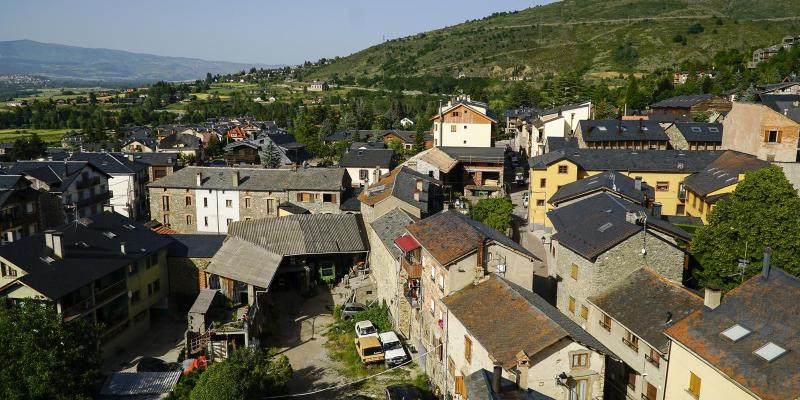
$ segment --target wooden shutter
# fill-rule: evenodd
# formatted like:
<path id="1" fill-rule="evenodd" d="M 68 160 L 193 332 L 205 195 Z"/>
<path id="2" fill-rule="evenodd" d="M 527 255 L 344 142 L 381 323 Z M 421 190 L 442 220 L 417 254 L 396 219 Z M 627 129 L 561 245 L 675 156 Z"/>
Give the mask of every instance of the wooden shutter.
<path id="1" fill-rule="evenodd" d="M 337 194 L 331 194 L 331 202 L 333 203 L 337 203 Z"/>
<path id="2" fill-rule="evenodd" d="M 769 141 L 769 130 L 766 130 L 764 133 L 764 140 L 762 141 L 767 142 Z"/>
<path id="3" fill-rule="evenodd" d="M 455 393 L 463 398 L 466 398 L 467 394 L 466 386 L 465 385 L 463 376 L 456 376 L 455 379 Z"/>
<path id="4" fill-rule="evenodd" d="M 777 143 L 781 143 L 782 137 L 782 131 L 777 131 Z"/>
<path id="5" fill-rule="evenodd" d="M 657 396 L 657 388 L 651 384 L 647 382 L 647 391 L 646 396 L 648 400 L 656 400 Z"/>
<path id="6" fill-rule="evenodd" d="M 472 343 L 469 337 L 465 336 L 464 339 L 464 354 L 466 361 L 471 363 L 472 347 Z"/>
<path id="7" fill-rule="evenodd" d="M 690 375 L 689 392 L 690 392 L 696 396 L 699 396 L 701 387 L 701 380 L 698 376 L 691 372 L 690 371 Z"/>
<path id="8" fill-rule="evenodd" d="M 297 193 L 297 200 L 298 202 L 302 202 L 303 201 L 302 194 L 303 193 Z"/>

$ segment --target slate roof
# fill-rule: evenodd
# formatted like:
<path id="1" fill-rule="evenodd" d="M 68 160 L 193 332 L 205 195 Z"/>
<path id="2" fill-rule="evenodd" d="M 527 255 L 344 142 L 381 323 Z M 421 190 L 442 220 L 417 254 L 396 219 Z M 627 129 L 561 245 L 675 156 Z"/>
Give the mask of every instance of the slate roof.
<path id="1" fill-rule="evenodd" d="M 436 196 L 440 195 L 439 187 L 441 182 L 433 178 L 418 172 L 406 166 L 400 166 L 391 171 L 389 175 L 382 178 L 375 184 L 360 193 L 358 197 L 359 201 L 370 206 L 373 206 L 378 203 L 391 196 L 409 204 L 426 213 L 432 213 L 438 211 L 441 199 Z M 419 194 L 419 200 L 414 199 L 414 195 L 416 188 L 417 180 L 422 180 L 422 190 Z"/>
<path id="2" fill-rule="evenodd" d="M 91 163 L 84 161 L 16 161 L 12 166 L 8 172 L 12 174 L 22 174 L 27 175 L 44 182 L 49 186 L 51 192 L 60 193 L 70 185 L 75 180 L 81 176 L 81 172 L 87 167 L 93 169 L 102 174 L 106 174 Z"/>
<path id="3" fill-rule="evenodd" d="M 702 171 L 691 175 L 685 179 L 684 184 L 686 188 L 701 196 L 705 196 L 717 190 L 736 184 L 739 180 L 738 175 L 746 172 L 768 167 L 771 163 L 759 159 L 751 155 L 730 150 L 727 150 L 711 163 Z"/>
<path id="4" fill-rule="evenodd" d="M 719 123 L 684 122 L 675 122 L 675 126 L 684 138 L 689 142 L 697 142 L 701 141 L 710 142 L 722 142 L 723 129 L 723 125 Z"/>
<path id="5" fill-rule="evenodd" d="M 557 233 L 552 236 L 559 243 L 587 259 L 592 260 L 634 235 L 642 231 L 643 227 L 639 224 L 632 224 L 626 221 L 626 212 L 630 210 L 636 212 L 645 212 L 648 216 L 647 223 L 648 229 L 655 230 L 673 237 L 688 241 L 692 238 L 688 233 L 666 221 L 652 217 L 649 210 L 628 201 L 617 198 L 607 193 L 603 193 L 588 197 L 577 202 L 557 208 L 547 213 L 548 217 L 553 224 Z"/>
<path id="6" fill-rule="evenodd" d="M 170 394 L 181 376 L 181 371 L 171 371 L 167 372 L 114 372 L 106 379 L 100 392 L 101 398 L 119 398 L 123 396 L 128 399 L 134 396 L 152 396 L 165 395 Z"/>
<path id="7" fill-rule="evenodd" d="M 576 164 L 585 170 L 631 172 L 684 172 L 688 174 L 702 170 L 722 153 L 717 151 L 650 150 L 608 149 L 563 149 L 543 154 L 530 159 L 531 168 L 541 170 L 554 163 L 564 160 L 568 160 Z"/>
<path id="8" fill-rule="evenodd" d="M 197 167 L 189 166 L 147 185 L 150 187 L 183 188 L 191 189 L 195 188 L 229 190 L 262 191 L 307 190 L 332 191 L 341 191 L 343 187 L 343 178 L 346 171 L 340 168 L 300 168 L 295 171 L 284 169 L 274 169 L 230 167 Z M 234 171 L 239 171 L 239 183 L 238 187 L 233 187 L 233 175 Z M 197 172 L 202 174 L 202 187 L 197 187 L 196 176 Z"/>
<path id="9" fill-rule="evenodd" d="M 173 240 L 168 247 L 168 257 L 197 258 L 211 258 L 220 248 L 225 238 L 225 235 L 213 234 L 170 234 L 169 237 Z"/>
<path id="10" fill-rule="evenodd" d="M 128 158 L 119 153 L 87 152 L 77 152 L 71 154 L 67 159 L 70 161 L 88 161 L 101 170 L 109 175 L 116 174 L 135 174 L 147 168 L 145 164 L 129 160 Z"/>
<path id="11" fill-rule="evenodd" d="M 693 106 L 716 97 L 714 94 L 703 94 L 699 95 L 685 95 L 672 97 L 650 105 L 650 109 L 659 108 L 689 108 Z"/>
<path id="12" fill-rule="evenodd" d="M 354 150 L 350 150 L 341 157 L 339 164 L 341 167 L 350 168 L 356 167 L 365 168 L 373 168 L 378 167 L 387 169 L 391 168 L 393 161 L 394 151 L 390 149 L 356 149 Z"/>
<path id="13" fill-rule="evenodd" d="M 719 370 L 764 400 L 794 399 L 800 396 L 800 351 L 800 304 L 797 300 L 800 296 L 800 279 L 774 266 L 766 279 L 762 274 L 754 276 L 738 287 L 727 293 L 718 307 L 714 309 L 702 308 L 681 320 L 667 330 L 666 334 L 675 341 L 686 347 Z M 771 341 L 789 351 L 769 363 L 753 352 Z M 752 332 L 734 343 L 719 334 L 737 323 Z"/>
<path id="14" fill-rule="evenodd" d="M 491 384 L 493 372 L 483 369 L 479 369 L 464 378 L 465 385 L 467 389 L 468 398 L 471 400 L 556 400 L 551 397 L 535 391 L 531 389 L 525 390 L 521 390 L 516 383 L 506 378 L 501 376 L 501 389 L 500 393 L 494 393 Z"/>
<path id="15" fill-rule="evenodd" d="M 552 152 L 553 151 L 564 149 L 571 149 L 578 148 L 579 144 L 578 143 L 577 138 L 558 137 L 547 137 L 546 139 L 548 151 Z"/>
<path id="16" fill-rule="evenodd" d="M 669 340 L 662 332 L 677 322 L 703 306 L 703 299 L 686 289 L 661 277 L 657 272 L 646 267 L 633 272 L 600 295 L 589 299 L 596 306 L 663 354 L 667 354 L 669 349 Z"/>
<path id="17" fill-rule="evenodd" d="M 800 123 L 800 106 L 795 106 L 796 102 L 800 101 L 800 95 L 761 95 L 760 97 L 763 104 L 775 111 L 786 116 L 796 122 Z"/>
<path id="18" fill-rule="evenodd" d="M 169 153 L 141 152 L 127 152 L 123 155 L 133 155 L 135 162 L 141 163 L 149 165 L 164 166 L 168 165 L 177 166 L 178 164 L 178 158 L 175 154 Z"/>
<path id="19" fill-rule="evenodd" d="M 206 272 L 249 284 L 262 288 L 268 288 L 284 256 L 270 251 L 260 246 L 234 236 L 228 236 L 220 249 L 212 258 L 205 270 Z"/>
<path id="20" fill-rule="evenodd" d="M 579 128 L 584 142 L 605 141 L 668 141 L 669 138 L 659 123 L 654 121 L 646 120 L 635 120 L 637 121 L 609 119 L 610 120 L 583 120 L 579 121 Z"/>
<path id="21" fill-rule="evenodd" d="M 190 308 L 189 313 L 203 314 L 207 313 L 214 303 L 214 301 L 219 292 L 218 290 L 208 289 L 201 289 L 199 293 L 194 302 Z"/>
<path id="22" fill-rule="evenodd" d="M 40 233 L 0 246 L 0 255 L 27 273 L 17 280 L 51 299 L 57 299 L 95 280 L 141 259 L 166 246 L 171 242 L 170 238 L 153 232 L 144 226 L 117 213 L 106 212 L 87 218 L 82 218 L 80 223 L 72 223 L 59 226 L 56 230 L 63 233 L 64 257 L 49 264 L 42 258 L 53 255 L 53 251 L 45 245 L 45 233 Z M 121 253 L 121 242 L 126 242 L 126 254 Z M 112 232 L 115 236 L 109 238 L 103 232 Z M 80 242 L 86 243 L 88 247 L 80 246 Z"/>
<path id="23" fill-rule="evenodd" d="M 443 301 L 447 308 L 476 340 L 489 353 L 490 357 L 508 369 L 516 366 L 516 355 L 522 350 L 532 358 L 563 339 L 570 339 L 605 355 L 616 356 L 596 339 L 539 296 L 516 285 L 496 275 L 490 275 L 487 279 L 476 285 L 470 285 L 445 297 Z"/>
<path id="24" fill-rule="evenodd" d="M 194 135 L 188 134 L 175 133 L 164 137 L 157 145 L 158 149 L 187 150 L 199 149 L 201 146 L 201 140 Z"/>
<path id="25" fill-rule="evenodd" d="M 529 118 L 537 115 L 542 111 L 538 109 L 531 107 L 520 107 L 522 108 L 510 109 L 506 110 L 502 115 L 509 118 Z"/>
<path id="26" fill-rule="evenodd" d="M 533 254 L 522 246 L 500 232 L 480 222 L 474 220 L 454 210 L 447 210 L 424 219 L 407 227 L 408 232 L 442 265 L 446 266 L 477 251 L 479 241 L 494 242 L 515 251 L 532 259 L 541 261 Z"/>
<path id="27" fill-rule="evenodd" d="M 590 106 L 590 102 L 585 102 L 568 104 L 561 106 L 555 107 L 548 109 L 540 110 L 540 114 L 544 116 L 552 114 L 557 114 L 561 113 L 565 111 L 573 110 Z"/>
<path id="28" fill-rule="evenodd" d="M 394 240 L 405 233 L 407 226 L 416 222 L 416 218 L 399 208 L 395 208 L 370 223 L 370 224 L 375 233 L 392 256 L 396 258 L 402 256 L 402 251 L 395 245 Z"/>
<path id="29" fill-rule="evenodd" d="M 590 194 L 602 191 L 605 192 L 612 192 L 624 197 L 629 200 L 638 204 L 643 204 L 648 199 L 655 199 L 654 188 L 645 182 L 641 182 L 641 190 L 636 190 L 635 185 L 635 179 L 614 171 L 609 171 L 581 179 L 565 185 L 558 189 L 556 193 L 551 196 L 548 202 L 552 204 L 556 204 Z"/>

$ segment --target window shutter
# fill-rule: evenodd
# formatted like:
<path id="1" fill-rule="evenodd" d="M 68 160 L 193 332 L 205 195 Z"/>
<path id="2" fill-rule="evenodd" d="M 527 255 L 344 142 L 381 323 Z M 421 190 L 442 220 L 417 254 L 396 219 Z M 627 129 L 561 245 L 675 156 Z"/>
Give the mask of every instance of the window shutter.
<path id="1" fill-rule="evenodd" d="M 302 202 L 303 198 L 302 200 L 302 193 L 297 193 L 297 200 L 298 202 Z"/>
<path id="2" fill-rule="evenodd" d="M 332 194 L 331 197 L 331 202 L 333 203 L 337 203 L 337 194 Z"/>
<path id="3" fill-rule="evenodd" d="M 778 131 L 777 134 L 777 143 L 781 143 L 782 137 L 782 131 Z"/>
<path id="4" fill-rule="evenodd" d="M 764 132 L 764 142 L 768 142 L 769 140 L 769 132 L 768 130 Z"/>

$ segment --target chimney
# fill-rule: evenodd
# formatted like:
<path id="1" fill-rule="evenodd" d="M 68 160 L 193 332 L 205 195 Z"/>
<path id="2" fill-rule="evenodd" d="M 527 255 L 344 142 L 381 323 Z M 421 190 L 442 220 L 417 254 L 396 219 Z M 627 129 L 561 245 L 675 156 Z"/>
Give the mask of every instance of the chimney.
<path id="1" fill-rule="evenodd" d="M 418 191 L 422 191 L 423 189 L 423 183 L 422 179 L 418 178 L 416 180 L 416 190 Z"/>
<path id="2" fill-rule="evenodd" d="M 502 373 L 503 367 L 498 363 L 496 363 L 493 368 L 492 381 L 492 391 L 496 394 L 501 393 L 501 385 Z"/>
<path id="3" fill-rule="evenodd" d="M 640 176 L 636 176 L 635 179 L 634 183 L 634 187 L 636 191 L 642 191 L 642 177 Z"/>
<path id="4" fill-rule="evenodd" d="M 14 242 L 15 239 L 13 230 L 6 232 L 6 241 L 10 243 Z"/>
<path id="5" fill-rule="evenodd" d="M 239 185 L 239 172 L 238 170 L 234 170 L 232 174 L 232 183 L 233 187 L 238 187 Z"/>
<path id="6" fill-rule="evenodd" d="M 765 281 L 769 278 L 770 270 L 771 269 L 770 262 L 772 251 L 771 247 L 765 247 L 763 256 L 762 267 L 762 275 Z"/>
<path id="7" fill-rule="evenodd" d="M 126 253 L 126 244 L 123 240 L 123 242 L 120 242 L 120 251 L 122 255 L 125 255 Z"/>
<path id="8" fill-rule="evenodd" d="M 62 232 L 52 232 L 52 250 L 54 251 L 54 255 L 58 258 L 64 258 L 64 247 L 63 243 Z"/>
<path id="9" fill-rule="evenodd" d="M 625 218 L 627 222 L 633 224 L 637 224 L 638 217 L 637 216 L 636 212 L 632 211 L 626 211 L 626 213 Z"/>
<path id="10" fill-rule="evenodd" d="M 416 190 L 414 190 L 413 193 L 413 197 L 415 201 L 420 201 L 420 192 Z"/>
<path id="11" fill-rule="evenodd" d="M 521 351 L 516 355 L 517 361 L 518 380 L 517 384 L 519 388 L 524 391 L 529 388 L 528 383 L 528 379 L 530 364 L 530 357 L 523 351 Z"/>
<path id="12" fill-rule="evenodd" d="M 127 157 L 130 162 L 133 162 L 134 160 L 134 155 L 132 154 L 128 154 Z"/>
<path id="13" fill-rule="evenodd" d="M 656 218 L 656 219 L 660 219 L 661 217 L 662 204 L 659 202 L 654 202 L 652 205 L 652 216 Z"/>
<path id="14" fill-rule="evenodd" d="M 200 172 L 199 171 L 196 175 L 196 186 L 200 187 L 201 185 L 202 187 L 202 173 Z"/>
<path id="15" fill-rule="evenodd" d="M 44 233 L 45 239 L 45 243 L 48 248 L 52 250 L 53 248 L 53 236 L 54 230 L 45 230 Z"/>
<path id="16" fill-rule="evenodd" d="M 443 211 L 445 211 L 449 210 L 450 206 L 449 202 L 445 202 L 447 201 L 443 202 Z"/>
<path id="17" fill-rule="evenodd" d="M 709 284 L 705 289 L 704 306 L 712 310 L 717 308 L 721 302 L 721 289 L 717 286 L 713 284 Z"/>

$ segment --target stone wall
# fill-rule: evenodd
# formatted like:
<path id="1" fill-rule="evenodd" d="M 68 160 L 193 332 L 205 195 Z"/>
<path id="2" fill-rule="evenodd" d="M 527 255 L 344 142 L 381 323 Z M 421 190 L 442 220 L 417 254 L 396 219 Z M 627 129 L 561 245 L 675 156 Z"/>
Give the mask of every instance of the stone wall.
<path id="1" fill-rule="evenodd" d="M 159 222 L 165 225 L 169 224 L 169 227 L 181 233 L 193 233 L 197 232 L 197 218 L 195 206 L 195 195 L 194 190 L 188 189 L 178 189 L 150 188 L 150 218 Z M 169 196 L 169 211 L 165 211 L 162 198 L 165 196 Z M 187 206 L 186 201 L 187 197 L 191 198 L 191 203 Z M 192 216 L 187 224 L 186 215 Z"/>
<path id="2" fill-rule="evenodd" d="M 180 296 L 194 296 L 198 295 L 201 287 L 203 286 L 200 281 L 201 271 L 205 269 L 210 262 L 210 258 L 193 258 L 171 257 L 167 259 L 169 272 L 169 280 L 170 294 Z"/>

